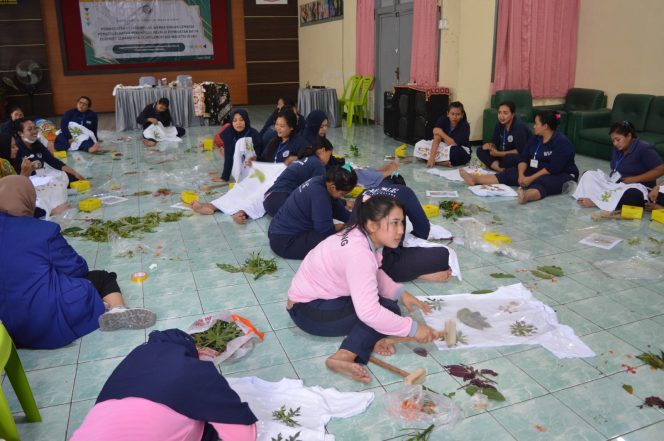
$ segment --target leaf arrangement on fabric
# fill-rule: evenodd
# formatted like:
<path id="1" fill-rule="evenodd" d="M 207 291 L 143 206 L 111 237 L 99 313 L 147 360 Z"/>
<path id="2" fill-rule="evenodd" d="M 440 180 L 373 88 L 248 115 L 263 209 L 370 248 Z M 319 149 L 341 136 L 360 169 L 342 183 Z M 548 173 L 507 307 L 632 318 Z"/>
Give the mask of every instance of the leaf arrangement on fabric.
<path id="1" fill-rule="evenodd" d="M 108 242 L 111 235 L 115 235 L 121 238 L 130 238 L 139 237 L 143 233 L 152 233 L 157 226 L 162 222 L 175 222 L 184 217 L 191 216 L 180 211 L 172 213 L 163 214 L 159 212 L 149 212 L 142 216 L 126 216 L 113 221 L 105 221 L 98 219 L 94 219 L 90 221 L 90 226 L 84 230 L 79 227 L 71 227 L 62 231 L 62 234 L 71 237 L 79 237 L 96 242 Z"/>
<path id="2" fill-rule="evenodd" d="M 248 177 L 251 178 L 256 178 L 258 179 L 260 183 L 264 183 L 266 178 L 265 174 L 261 171 L 257 169 L 255 169 L 253 173 Z"/>
<path id="3" fill-rule="evenodd" d="M 664 369 L 664 351 L 660 351 L 661 356 L 651 352 L 646 352 L 636 356 L 636 358 L 646 363 L 655 369 Z"/>
<path id="4" fill-rule="evenodd" d="M 271 441 L 304 441 L 299 438 L 301 432 L 298 431 L 298 432 L 293 435 L 292 435 L 287 438 L 283 438 L 283 436 L 280 432 L 277 437 L 271 437 Z"/>
<path id="5" fill-rule="evenodd" d="M 290 408 L 287 411 L 285 405 L 283 405 L 279 410 L 275 410 L 272 414 L 273 419 L 282 423 L 290 427 L 294 427 L 300 425 L 297 420 L 294 419 L 294 417 L 301 416 L 301 406 L 294 410 Z"/>
<path id="6" fill-rule="evenodd" d="M 475 329 L 482 330 L 485 328 L 489 328 L 492 326 L 487 322 L 487 318 L 483 316 L 480 312 L 476 311 L 472 311 L 467 308 L 461 308 L 457 313 L 457 318 L 464 324 Z"/>
<path id="7" fill-rule="evenodd" d="M 260 251 L 258 252 L 252 252 L 249 258 L 247 258 L 242 266 L 237 266 L 229 264 L 224 264 L 216 263 L 217 267 L 225 271 L 232 273 L 245 272 L 245 273 L 254 274 L 254 281 L 266 274 L 271 274 L 277 271 L 276 258 L 266 259 L 260 256 Z"/>
<path id="8" fill-rule="evenodd" d="M 245 334 L 243 332 L 234 322 L 227 322 L 219 319 L 212 327 L 205 331 L 191 334 L 197 346 L 201 348 L 209 348 L 219 353 L 224 352 L 229 342 Z"/>
<path id="9" fill-rule="evenodd" d="M 505 397 L 497 389 L 497 382 L 488 376 L 497 377 L 498 373 L 489 369 L 483 369 L 479 370 L 467 365 L 459 364 L 461 365 L 447 365 L 443 366 L 449 375 L 462 378 L 466 383 L 459 388 L 464 390 L 471 396 L 478 392 L 484 394 L 489 399 L 496 401 L 505 401 Z"/>
<path id="10" fill-rule="evenodd" d="M 424 301 L 424 303 L 428 305 L 432 310 L 437 311 L 441 310 L 443 305 L 445 303 L 443 299 L 435 299 L 427 297 Z"/>
<path id="11" fill-rule="evenodd" d="M 536 333 L 537 327 L 531 324 L 526 323 L 524 320 L 517 321 L 510 326 L 510 333 L 515 336 L 530 336 Z"/>
<path id="12" fill-rule="evenodd" d="M 498 308 L 499 311 L 511 314 L 517 311 L 520 304 L 519 302 L 515 301 L 511 301 L 506 305 L 500 305 Z"/>

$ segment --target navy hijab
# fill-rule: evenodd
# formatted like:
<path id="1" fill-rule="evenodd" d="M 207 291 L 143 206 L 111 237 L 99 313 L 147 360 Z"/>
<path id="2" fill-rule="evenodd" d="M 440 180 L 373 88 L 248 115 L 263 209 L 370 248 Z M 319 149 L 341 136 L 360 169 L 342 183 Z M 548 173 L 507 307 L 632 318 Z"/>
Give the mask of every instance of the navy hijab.
<path id="1" fill-rule="evenodd" d="M 221 133 L 221 137 L 224 143 L 224 146 L 234 146 L 238 139 L 249 136 L 254 142 L 255 147 L 258 139 L 259 139 L 258 132 L 251 127 L 250 119 L 248 113 L 245 109 L 238 108 L 231 111 L 230 116 L 231 125 Z M 236 114 L 240 114 L 245 123 L 245 129 L 241 132 L 237 132 L 234 128 L 232 124 L 233 119 Z"/>
<path id="2" fill-rule="evenodd" d="M 318 143 L 320 138 L 319 131 L 324 121 L 327 120 L 327 115 L 323 111 L 319 110 L 313 110 L 306 118 L 306 126 L 304 132 L 304 136 L 307 141 L 312 144 Z"/>
<path id="3" fill-rule="evenodd" d="M 232 424 L 250 425 L 258 421 L 246 403 L 242 402 L 237 393 L 231 389 L 227 381 L 217 370 L 212 362 L 199 360 L 197 351 L 193 338 L 182 330 L 170 329 L 165 331 L 154 331 L 149 334 L 148 342 L 134 349 L 116 368 L 106 382 L 95 403 L 116 399 L 132 397 L 141 398 L 162 404 L 191 419 L 208 422 Z"/>

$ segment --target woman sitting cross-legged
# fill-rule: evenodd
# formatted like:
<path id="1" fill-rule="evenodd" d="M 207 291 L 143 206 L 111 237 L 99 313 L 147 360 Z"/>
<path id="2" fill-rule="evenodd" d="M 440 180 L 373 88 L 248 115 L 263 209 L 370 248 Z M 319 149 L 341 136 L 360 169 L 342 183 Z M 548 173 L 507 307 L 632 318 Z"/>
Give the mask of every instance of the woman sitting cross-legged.
<path id="1" fill-rule="evenodd" d="M 2 289 L 0 293 L 0 318 L 18 346 L 39 349 L 51 349 L 61 347 L 99 328 L 103 331 L 112 331 L 118 329 L 142 329 L 154 325 L 156 318 L 154 313 L 142 308 L 130 309 L 125 306 L 124 300 L 116 281 L 116 274 L 103 271 L 89 271 L 86 261 L 69 245 L 62 235 L 58 224 L 33 218 L 37 193 L 29 179 L 23 176 L 9 176 L 0 179 L 0 224 L 0 267 L 2 271 Z"/>
<path id="2" fill-rule="evenodd" d="M 582 207 L 597 207 L 603 210 L 610 211 L 619 209 L 624 205 L 644 207 L 649 197 L 649 188 L 655 187 L 656 179 L 664 175 L 664 162 L 652 145 L 638 138 L 634 127 L 630 122 L 624 121 L 612 124 L 609 133 L 614 147 L 610 164 L 611 171 L 608 177 L 602 170 L 591 170 L 583 174 L 573 196 Z"/>
<path id="3" fill-rule="evenodd" d="M 476 150 L 477 157 L 488 167 L 495 171 L 500 172 L 506 169 L 517 165 L 521 154 L 532 134 L 527 125 L 518 120 L 515 112 L 516 108 L 514 102 L 501 102 L 498 107 L 498 122 L 495 127 L 491 142 L 484 145 Z"/>
<path id="4" fill-rule="evenodd" d="M 234 162 L 234 158 L 236 149 L 236 145 L 239 141 L 246 142 L 246 138 L 250 138 L 254 150 L 259 157 L 262 152 L 262 142 L 259 134 L 251 125 L 248 113 L 245 109 L 233 109 L 230 114 L 231 126 L 224 130 L 221 135 L 224 145 L 224 163 L 221 175 L 221 180 L 226 182 L 230 180 Z"/>
<path id="5" fill-rule="evenodd" d="M 426 313 L 431 311 L 430 307 L 406 291 L 403 286 L 393 281 L 381 268 L 382 256 L 380 250 L 383 246 L 398 247 L 404 233 L 404 216 L 402 206 L 396 199 L 382 196 L 367 197 L 357 204 L 357 223 L 325 239 L 306 256 L 296 273 L 289 289 L 287 308 L 292 319 L 299 328 L 310 334 L 327 337 L 346 336 L 338 351 L 326 359 L 326 366 L 333 371 L 338 372 L 363 383 L 371 383 L 371 377 L 363 365 L 367 364 L 372 352 L 385 356 L 395 354 L 395 347 L 383 339 L 387 336 L 410 336 L 420 343 L 428 343 L 441 336 L 433 329 L 408 317 L 402 317 L 398 304 L 399 300 L 411 312 L 415 306 Z"/>
<path id="6" fill-rule="evenodd" d="M 141 125 L 144 131 L 152 125 L 157 125 L 159 122 L 165 128 L 170 127 L 172 123 L 172 117 L 169 109 L 170 103 L 169 98 L 159 98 L 155 104 L 148 104 L 136 118 L 137 123 Z M 157 143 L 157 139 L 151 138 L 146 138 L 143 135 L 143 144 L 148 147 L 154 147 Z M 185 135 L 186 131 L 183 127 L 175 126 L 176 137 L 181 137 Z"/>
<path id="7" fill-rule="evenodd" d="M 344 223 L 349 220 L 350 214 L 345 207 L 345 202 L 341 198 L 353 189 L 357 183 L 357 176 L 348 164 L 341 167 L 334 167 L 326 172 L 326 176 L 318 176 L 310 179 L 293 191 L 269 225 L 268 234 L 271 249 L 279 256 L 289 259 L 303 259 L 309 251 L 326 238 L 343 228 L 342 224 L 334 225 L 334 218 Z"/>
<path id="8" fill-rule="evenodd" d="M 77 150 L 86 151 L 92 153 L 97 151 L 100 147 L 97 133 L 98 123 L 98 117 L 97 113 L 91 110 L 92 100 L 86 96 L 81 96 L 78 100 L 75 108 L 66 111 L 61 120 L 60 127 L 60 131 L 55 140 L 55 148 L 58 150 Z M 80 126 L 88 130 L 86 139 L 79 142 L 70 130 L 70 123 L 74 123 L 73 127 Z"/>
<path id="9" fill-rule="evenodd" d="M 521 155 L 518 165 L 507 169 L 495 175 L 473 176 L 464 170 L 460 169 L 460 175 L 468 185 L 489 184 L 495 184 L 499 183 L 519 187 L 517 191 L 519 203 L 523 204 L 541 199 L 551 195 L 561 194 L 565 183 L 577 180 L 579 172 L 574 160 L 575 153 L 573 145 L 564 135 L 556 130 L 559 123 L 560 116 L 556 111 L 547 110 L 536 113 L 534 127 L 535 136 L 532 137 Z"/>
<path id="10" fill-rule="evenodd" d="M 298 122 L 296 115 L 289 109 L 284 108 L 278 114 L 275 125 L 277 136 L 271 140 L 269 144 L 264 146 L 263 152 L 262 156 L 257 159 L 261 161 L 277 163 L 282 162 L 287 165 L 297 159 L 300 151 L 308 145 L 305 139 L 296 134 L 296 129 Z"/>
<path id="11" fill-rule="evenodd" d="M 470 128 L 463 104 L 458 101 L 450 103 L 446 115 L 441 116 L 437 121 L 433 130 L 433 139 L 431 143 L 428 155 L 424 156 L 427 160 L 427 167 L 430 168 L 436 165 L 440 165 L 449 167 L 467 164 L 470 160 L 472 151 L 470 147 L 469 136 L 470 138 Z M 441 141 L 444 145 L 444 149 L 439 149 Z M 416 143 L 416 154 L 418 150 L 418 146 Z"/>

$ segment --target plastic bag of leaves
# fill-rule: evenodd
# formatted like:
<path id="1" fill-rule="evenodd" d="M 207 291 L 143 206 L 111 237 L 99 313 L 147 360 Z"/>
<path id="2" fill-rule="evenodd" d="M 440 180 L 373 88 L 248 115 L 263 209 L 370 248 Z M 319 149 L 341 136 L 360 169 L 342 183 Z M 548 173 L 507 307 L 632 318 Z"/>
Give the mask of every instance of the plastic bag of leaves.
<path id="1" fill-rule="evenodd" d="M 399 419 L 401 423 L 404 427 L 414 427 L 413 424 L 425 427 L 434 424 L 437 430 L 440 428 L 451 429 L 459 420 L 463 418 L 463 414 L 459 408 L 450 398 L 425 389 L 420 385 L 405 386 L 401 389 L 390 392 L 385 394 L 386 406 L 390 415 Z"/>
<path id="2" fill-rule="evenodd" d="M 210 361 L 217 365 L 225 361 L 229 362 L 237 360 L 249 353 L 253 348 L 254 344 L 264 339 L 264 334 L 256 329 L 248 319 L 227 311 L 222 311 L 206 315 L 197 320 L 186 330 L 195 340 L 200 359 Z"/>

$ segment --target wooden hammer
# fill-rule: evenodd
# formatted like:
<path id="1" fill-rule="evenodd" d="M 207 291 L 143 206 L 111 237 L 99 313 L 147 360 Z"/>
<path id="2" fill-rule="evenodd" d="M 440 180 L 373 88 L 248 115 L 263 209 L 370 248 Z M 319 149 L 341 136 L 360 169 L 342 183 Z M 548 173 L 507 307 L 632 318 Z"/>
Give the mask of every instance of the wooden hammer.
<path id="1" fill-rule="evenodd" d="M 447 320 L 445 323 L 445 329 L 438 334 L 438 338 L 442 338 L 446 341 L 447 347 L 454 347 L 457 343 L 457 339 L 456 320 Z M 384 340 L 388 343 L 404 343 L 416 341 L 414 337 L 389 337 Z"/>
<path id="2" fill-rule="evenodd" d="M 214 183 L 206 185 L 202 185 L 198 188 L 202 191 L 207 191 L 216 188 L 218 188 L 226 186 L 230 183 L 227 182 L 216 182 L 218 183 Z"/>
<path id="3" fill-rule="evenodd" d="M 406 385 L 421 384 L 425 382 L 426 376 L 426 371 L 422 368 L 417 368 L 411 373 L 398 368 L 384 361 L 371 356 L 369 359 L 369 361 L 379 366 L 404 378 L 404 382 Z"/>

